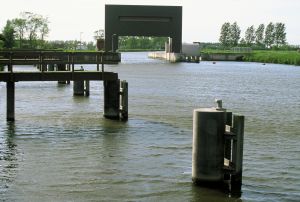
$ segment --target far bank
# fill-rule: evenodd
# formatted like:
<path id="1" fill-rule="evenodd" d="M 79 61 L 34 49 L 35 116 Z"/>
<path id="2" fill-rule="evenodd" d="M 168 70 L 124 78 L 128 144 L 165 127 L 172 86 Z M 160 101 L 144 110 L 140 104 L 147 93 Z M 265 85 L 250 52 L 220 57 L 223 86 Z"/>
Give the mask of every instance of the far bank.
<path id="1" fill-rule="evenodd" d="M 295 65 L 300 66 L 300 52 L 296 51 L 284 51 L 262 50 L 256 50 L 249 53 L 239 53 L 227 51 L 221 51 L 215 50 L 217 51 L 202 51 L 201 54 L 201 59 L 204 61 L 237 61 L 256 62 L 267 63 L 282 64 Z"/>

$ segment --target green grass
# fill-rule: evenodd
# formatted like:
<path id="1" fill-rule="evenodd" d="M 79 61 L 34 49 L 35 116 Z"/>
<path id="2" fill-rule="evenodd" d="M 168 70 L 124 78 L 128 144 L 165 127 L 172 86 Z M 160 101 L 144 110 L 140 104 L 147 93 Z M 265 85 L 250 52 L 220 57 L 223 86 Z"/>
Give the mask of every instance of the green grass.
<path id="1" fill-rule="evenodd" d="M 255 62 L 269 63 L 282 64 L 296 65 L 300 65 L 300 53 L 296 51 L 253 51 L 251 54 L 247 55 L 245 55 L 244 59 L 243 57 L 244 61 Z"/>
<path id="2" fill-rule="evenodd" d="M 253 62 L 272 63 L 277 64 L 281 64 L 296 65 L 300 66 L 300 52 L 294 51 L 274 50 L 254 50 L 250 53 L 239 53 L 244 55 L 243 57 L 243 61 Z M 230 50 L 215 50 L 205 49 L 200 52 L 203 54 L 240 54 L 234 52 Z"/>

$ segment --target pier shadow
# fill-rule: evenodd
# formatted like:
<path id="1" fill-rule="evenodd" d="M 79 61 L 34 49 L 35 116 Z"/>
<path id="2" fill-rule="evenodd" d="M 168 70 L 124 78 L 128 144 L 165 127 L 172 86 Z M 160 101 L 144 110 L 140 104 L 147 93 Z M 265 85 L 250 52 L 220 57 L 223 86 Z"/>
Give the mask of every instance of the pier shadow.
<path id="1" fill-rule="evenodd" d="M 9 188 L 9 185 L 13 180 L 16 174 L 16 168 L 18 167 L 17 158 L 17 145 L 15 139 L 16 134 L 15 131 L 16 127 L 14 122 L 12 122 L 8 121 L 6 127 L 7 128 L 3 130 L 3 139 L 0 137 L 0 177 L 1 175 L 0 182 L 0 193 L 4 191 Z M 1 139 L 3 140 L 2 142 Z"/>

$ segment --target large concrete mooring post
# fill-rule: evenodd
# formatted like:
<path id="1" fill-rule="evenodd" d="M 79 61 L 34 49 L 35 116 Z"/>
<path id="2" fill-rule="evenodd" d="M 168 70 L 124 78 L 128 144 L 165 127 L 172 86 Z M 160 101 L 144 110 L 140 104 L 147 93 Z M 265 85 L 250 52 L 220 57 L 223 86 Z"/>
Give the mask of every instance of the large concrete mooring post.
<path id="1" fill-rule="evenodd" d="M 243 147 L 244 131 L 244 116 L 236 115 L 231 112 L 227 112 L 226 109 L 222 108 L 222 100 L 216 100 L 218 106 L 215 108 L 202 108 L 194 110 L 193 121 L 193 139 L 192 174 L 192 179 L 195 184 L 210 187 L 223 188 L 231 192 L 232 195 L 236 196 L 240 196 L 241 192 L 242 180 Z"/>
<path id="2" fill-rule="evenodd" d="M 15 119 L 15 82 L 10 81 L 8 82 L 7 83 L 7 120 L 10 121 L 14 121 Z"/>
<path id="3" fill-rule="evenodd" d="M 120 86 L 120 80 L 114 80 L 112 81 L 104 81 L 104 116 L 105 118 L 114 119 L 119 119 L 120 117 L 120 112 L 119 108 L 120 104 L 119 92 Z"/>
<path id="4" fill-rule="evenodd" d="M 192 163 L 192 179 L 195 184 L 203 185 L 211 187 L 217 187 L 223 185 L 223 180 L 224 150 L 224 137 L 226 117 L 226 111 L 213 108 L 202 108 L 194 110 L 193 119 L 193 140 Z"/>

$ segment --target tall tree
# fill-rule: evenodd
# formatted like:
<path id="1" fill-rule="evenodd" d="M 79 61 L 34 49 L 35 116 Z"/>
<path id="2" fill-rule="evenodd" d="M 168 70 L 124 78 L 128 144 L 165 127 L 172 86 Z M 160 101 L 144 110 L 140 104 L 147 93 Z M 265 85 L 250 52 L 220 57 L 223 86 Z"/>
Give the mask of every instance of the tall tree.
<path id="1" fill-rule="evenodd" d="M 264 44 L 264 34 L 265 26 L 264 24 L 260 24 L 255 32 L 255 40 L 256 44 L 260 46 Z"/>
<path id="2" fill-rule="evenodd" d="M 9 20 L 7 20 L 7 22 L 3 30 L 2 36 L 3 40 L 3 47 L 6 48 L 13 48 L 15 41 L 15 32 L 12 22 Z"/>
<path id="3" fill-rule="evenodd" d="M 223 47 L 228 47 L 230 44 L 230 34 L 231 34 L 230 30 L 231 26 L 229 22 L 226 22 L 222 25 L 219 39 L 219 41 Z"/>
<path id="4" fill-rule="evenodd" d="M 275 24 L 274 33 L 274 42 L 277 47 L 281 45 L 285 45 L 286 43 L 286 39 L 285 24 L 283 23 L 277 23 Z"/>
<path id="5" fill-rule="evenodd" d="M 49 24 L 48 18 L 45 18 L 41 15 L 30 12 L 24 12 L 22 13 L 21 14 L 22 18 L 26 20 L 26 30 L 28 37 L 28 38 L 30 45 L 31 48 L 35 48 L 37 44 L 37 40 L 40 35 L 40 39 L 43 41 L 45 37 L 49 33 L 48 22 Z"/>
<path id="6" fill-rule="evenodd" d="M 230 45 L 233 46 L 237 46 L 240 39 L 240 35 L 241 31 L 240 27 L 237 24 L 237 22 L 234 22 L 230 27 Z"/>
<path id="7" fill-rule="evenodd" d="M 23 48 L 22 47 L 23 42 L 26 29 L 26 20 L 21 18 L 16 18 L 12 20 L 12 22 L 16 32 L 16 37 L 18 37 L 19 41 L 19 48 Z"/>
<path id="8" fill-rule="evenodd" d="M 45 37 L 47 37 L 49 33 L 50 30 L 48 25 L 49 23 L 49 21 L 47 17 L 45 18 L 41 17 L 40 20 L 41 20 L 39 29 L 40 35 L 40 40 L 43 41 L 44 41 Z"/>
<path id="9" fill-rule="evenodd" d="M 271 21 L 267 26 L 265 30 L 265 37 L 264 42 L 266 47 L 270 48 L 274 43 L 275 38 L 274 35 L 275 35 L 274 32 L 275 28 L 273 23 Z"/>
<path id="10" fill-rule="evenodd" d="M 253 25 L 249 27 L 248 27 L 245 33 L 245 38 L 246 44 L 251 46 L 255 41 L 255 29 Z"/>

